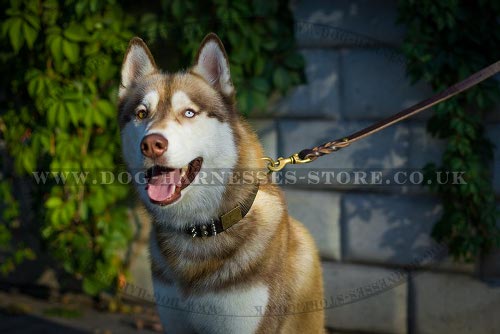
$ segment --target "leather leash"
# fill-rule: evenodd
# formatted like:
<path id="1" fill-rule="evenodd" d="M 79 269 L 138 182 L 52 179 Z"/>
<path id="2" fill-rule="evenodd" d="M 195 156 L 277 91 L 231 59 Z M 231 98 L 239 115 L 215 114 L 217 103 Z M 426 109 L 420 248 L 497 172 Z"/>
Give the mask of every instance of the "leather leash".
<path id="1" fill-rule="evenodd" d="M 420 112 L 447 100 L 456 95 L 476 85 L 490 77 L 500 72 L 500 60 L 473 74 L 462 81 L 457 83 L 441 92 L 433 96 L 391 116 L 367 127 L 348 136 L 337 139 L 309 149 L 305 149 L 286 158 L 279 157 L 276 161 L 269 157 L 261 158 L 268 162 L 267 167 L 270 173 L 279 171 L 284 168 L 287 164 L 301 164 L 311 162 L 324 155 L 330 154 L 348 146 L 352 143 L 375 133 L 398 122 L 415 115 Z"/>

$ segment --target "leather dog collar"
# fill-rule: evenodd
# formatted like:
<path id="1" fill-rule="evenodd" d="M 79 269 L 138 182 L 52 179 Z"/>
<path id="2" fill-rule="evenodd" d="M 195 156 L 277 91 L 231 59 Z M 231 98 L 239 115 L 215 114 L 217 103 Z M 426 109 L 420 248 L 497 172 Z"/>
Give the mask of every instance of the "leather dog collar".
<path id="1" fill-rule="evenodd" d="M 210 222 L 202 224 L 194 224 L 187 228 L 185 232 L 193 237 L 211 237 L 223 232 L 242 220 L 250 210 L 253 204 L 259 189 L 259 183 L 257 183 L 254 190 L 251 195 L 232 209 L 216 219 L 212 219 Z"/>

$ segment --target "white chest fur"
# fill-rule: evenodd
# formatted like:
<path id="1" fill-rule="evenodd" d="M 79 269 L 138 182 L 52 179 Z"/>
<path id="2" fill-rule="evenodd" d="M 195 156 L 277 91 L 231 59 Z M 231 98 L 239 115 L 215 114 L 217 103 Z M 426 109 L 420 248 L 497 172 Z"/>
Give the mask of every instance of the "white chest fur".
<path id="1" fill-rule="evenodd" d="M 245 288 L 240 288 L 214 293 L 207 293 L 202 295 L 183 298 L 180 292 L 175 285 L 168 285 L 153 279 L 155 297 L 162 324 L 166 333 L 207 333 L 214 334 L 235 333 L 248 334 L 255 333 L 262 318 L 257 311 L 266 308 L 269 296 L 267 285 L 260 284 Z"/>

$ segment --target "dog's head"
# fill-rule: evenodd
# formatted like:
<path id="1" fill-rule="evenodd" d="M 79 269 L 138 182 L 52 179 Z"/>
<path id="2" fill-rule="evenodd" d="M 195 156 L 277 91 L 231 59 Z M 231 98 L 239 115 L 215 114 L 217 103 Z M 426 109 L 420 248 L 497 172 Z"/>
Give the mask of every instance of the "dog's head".
<path id="1" fill-rule="evenodd" d="M 135 38 L 131 40 L 123 62 L 121 73 L 121 85 L 119 91 L 119 119 L 121 131 L 123 153 L 128 169 L 134 172 L 134 180 L 141 198 L 148 208 L 160 219 L 175 216 L 203 219 L 209 219 L 213 216 L 224 191 L 224 184 L 205 186 L 192 185 L 203 170 L 233 169 L 238 158 L 232 124 L 237 117 L 234 107 L 234 99 L 235 91 L 231 80 L 228 59 L 221 41 L 215 34 L 209 34 L 202 42 L 193 67 L 187 71 L 172 74 L 160 72 L 148 48 L 141 39 Z"/>

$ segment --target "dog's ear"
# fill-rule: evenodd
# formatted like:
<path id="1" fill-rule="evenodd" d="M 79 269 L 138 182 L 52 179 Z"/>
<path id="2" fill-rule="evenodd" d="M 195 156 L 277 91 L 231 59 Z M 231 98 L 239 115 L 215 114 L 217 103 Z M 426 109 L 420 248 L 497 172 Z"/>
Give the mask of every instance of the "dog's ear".
<path id="1" fill-rule="evenodd" d="M 127 88 L 135 81 L 146 75 L 150 74 L 156 71 L 156 65 L 152 56 L 148 48 L 142 39 L 135 37 L 129 41 L 129 45 L 124 58 L 121 71 L 121 83 L 119 91 L 119 97 L 122 98 Z"/>
<path id="2" fill-rule="evenodd" d="M 228 58 L 223 45 L 221 41 L 216 34 L 210 33 L 203 40 L 197 54 L 193 71 L 201 76 L 211 85 L 225 95 L 230 97 L 234 92 L 234 88 L 231 79 Z"/>

